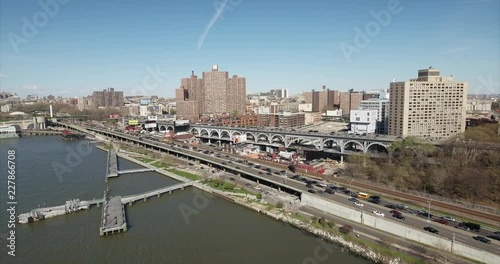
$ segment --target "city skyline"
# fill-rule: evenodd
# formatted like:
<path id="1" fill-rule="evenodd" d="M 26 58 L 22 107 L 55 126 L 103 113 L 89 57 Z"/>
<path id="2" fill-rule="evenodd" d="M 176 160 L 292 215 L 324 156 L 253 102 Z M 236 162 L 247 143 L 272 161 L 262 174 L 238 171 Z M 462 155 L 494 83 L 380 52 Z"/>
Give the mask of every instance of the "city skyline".
<path id="1" fill-rule="evenodd" d="M 159 2 L 138 6 L 129 1 L 123 1 L 118 4 L 97 2 L 57 1 L 46 1 L 58 4 L 43 8 L 35 2 L 31 3 L 2 2 L 0 25 L 0 90 L 24 96 L 28 94 L 75 96 L 84 96 L 112 86 L 129 96 L 144 90 L 149 95 L 173 98 L 178 84 L 178 80 L 192 71 L 199 72 L 214 64 L 247 77 L 247 92 L 259 92 L 284 88 L 289 89 L 291 95 L 321 88 L 323 84 L 338 91 L 387 89 L 392 80 L 406 80 L 412 78 L 414 70 L 432 66 L 443 69 L 442 76 L 454 75 L 457 80 L 470 82 L 470 94 L 493 93 L 499 88 L 500 70 L 499 1 L 384 1 L 376 2 L 364 0 L 353 3 L 314 2 L 294 1 L 285 4 L 256 1 L 225 1 L 224 9 L 217 13 L 221 6 L 212 2 L 186 1 L 181 4 Z M 361 30 L 368 42 L 357 45 L 355 39 Z M 26 35 L 26 25 L 33 25 L 35 33 Z M 149 81 L 145 87 L 143 80 L 149 76 Z M 148 19 L 138 19 L 148 13 Z M 372 27 L 375 32 L 365 32 Z"/>

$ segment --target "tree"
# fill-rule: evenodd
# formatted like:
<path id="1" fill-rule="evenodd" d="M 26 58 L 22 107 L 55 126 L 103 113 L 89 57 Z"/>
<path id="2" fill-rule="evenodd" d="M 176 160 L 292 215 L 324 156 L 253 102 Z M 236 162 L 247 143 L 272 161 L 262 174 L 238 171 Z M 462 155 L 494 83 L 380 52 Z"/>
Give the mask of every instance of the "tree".
<path id="1" fill-rule="evenodd" d="M 262 198 L 262 194 L 261 193 L 257 193 L 256 198 L 257 200 L 261 200 Z"/>
<path id="2" fill-rule="evenodd" d="M 283 208 L 283 202 L 282 201 L 278 201 L 276 205 L 277 208 Z"/>

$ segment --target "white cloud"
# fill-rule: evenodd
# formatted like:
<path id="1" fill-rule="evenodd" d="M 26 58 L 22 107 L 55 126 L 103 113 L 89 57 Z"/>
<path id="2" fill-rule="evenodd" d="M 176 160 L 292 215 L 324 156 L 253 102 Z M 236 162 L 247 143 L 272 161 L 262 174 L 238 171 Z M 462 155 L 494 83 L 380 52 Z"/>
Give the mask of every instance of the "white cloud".
<path id="1" fill-rule="evenodd" d="M 28 90 L 34 90 L 32 91 L 38 90 L 39 87 L 36 85 L 28 85 L 23 87 L 25 88 L 23 89 Z"/>
<path id="2" fill-rule="evenodd" d="M 205 39 L 209 32 L 212 27 L 222 14 L 227 4 L 228 0 L 224 0 L 224 1 L 219 7 L 216 11 L 215 15 L 213 16 L 207 25 L 204 31 L 201 35 L 198 42 L 198 49 L 201 49 L 201 45 L 202 46 Z"/>
<path id="3" fill-rule="evenodd" d="M 467 50 L 467 48 L 460 47 L 462 48 L 456 48 L 449 50 L 445 50 L 447 51 L 442 52 L 442 54 L 448 54 L 455 53 L 461 51 Z"/>

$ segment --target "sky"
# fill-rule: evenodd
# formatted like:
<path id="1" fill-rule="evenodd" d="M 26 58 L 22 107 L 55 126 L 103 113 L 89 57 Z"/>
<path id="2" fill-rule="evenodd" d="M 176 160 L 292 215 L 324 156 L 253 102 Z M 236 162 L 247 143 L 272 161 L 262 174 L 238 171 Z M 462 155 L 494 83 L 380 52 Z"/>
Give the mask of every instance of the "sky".
<path id="1" fill-rule="evenodd" d="M 500 94 L 500 0 L 337 0 L 273 0 L 99 0 L 1 0 L 0 5 L 0 87 L 2 91 L 25 95 L 76 97 L 89 95 L 94 91 L 110 87 L 124 91 L 125 95 L 157 95 L 163 97 L 173 97 L 181 79 L 189 77 L 193 70 L 200 78 L 203 71 L 210 71 L 213 64 L 217 64 L 220 70 L 246 77 L 247 92 L 263 92 L 271 89 L 288 88 L 291 95 L 320 88 L 324 85 L 340 91 L 386 89 L 393 79 L 400 81 L 416 78 L 418 69 L 439 68 L 443 76 L 453 75 L 456 80 L 469 82 L 469 93 Z"/>

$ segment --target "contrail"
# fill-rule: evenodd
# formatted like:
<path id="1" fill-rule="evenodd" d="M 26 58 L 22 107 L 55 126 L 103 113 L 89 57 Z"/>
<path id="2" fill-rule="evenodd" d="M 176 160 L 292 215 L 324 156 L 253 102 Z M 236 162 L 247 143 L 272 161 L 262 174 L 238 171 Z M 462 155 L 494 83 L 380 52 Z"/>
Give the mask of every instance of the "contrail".
<path id="1" fill-rule="evenodd" d="M 205 39 L 212 27 L 222 14 L 227 4 L 228 0 L 224 0 L 224 1 L 221 5 L 217 10 L 215 14 L 211 19 L 207 25 L 207 26 L 204 31 L 200 36 L 199 40 L 198 41 L 198 49 L 201 49 L 201 45 L 202 46 Z"/>

